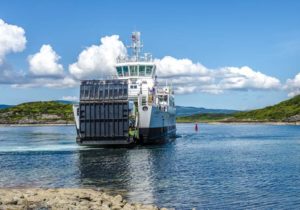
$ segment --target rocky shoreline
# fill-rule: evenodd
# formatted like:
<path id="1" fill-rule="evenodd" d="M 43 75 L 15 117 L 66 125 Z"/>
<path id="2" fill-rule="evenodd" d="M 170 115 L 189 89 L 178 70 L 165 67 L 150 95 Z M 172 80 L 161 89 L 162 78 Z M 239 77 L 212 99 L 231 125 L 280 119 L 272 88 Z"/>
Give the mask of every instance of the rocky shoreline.
<path id="1" fill-rule="evenodd" d="M 95 210 L 110 210 L 108 209 L 117 210 L 168 210 L 165 208 L 159 208 L 153 205 L 146 205 L 134 203 L 130 203 L 123 199 L 121 195 L 112 196 L 107 194 L 102 191 L 93 189 L 64 188 L 45 189 L 35 188 L 28 189 L 0 189 L 0 210 L 5 210 L 9 209 L 16 210 L 22 209 L 31 210 L 49 210 L 47 209 L 82 210 L 88 209 Z"/>

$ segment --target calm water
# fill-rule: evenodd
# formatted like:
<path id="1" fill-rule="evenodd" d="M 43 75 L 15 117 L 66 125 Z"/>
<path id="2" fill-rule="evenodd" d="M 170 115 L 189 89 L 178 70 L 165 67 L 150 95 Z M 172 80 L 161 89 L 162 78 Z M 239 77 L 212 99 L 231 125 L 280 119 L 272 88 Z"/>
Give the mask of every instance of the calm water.
<path id="1" fill-rule="evenodd" d="M 0 187 L 100 187 L 106 190 L 121 193 L 130 200 L 147 203 L 152 203 L 162 206 L 180 209 L 190 209 L 194 206 L 198 209 L 246 209 L 300 209 L 300 127 L 294 126 L 248 125 L 213 125 L 201 124 L 199 133 L 193 130 L 193 124 L 177 124 L 179 138 L 170 144 L 148 147 L 140 147 L 132 149 L 92 149 L 76 146 L 75 141 L 75 131 L 72 126 L 66 127 L 0 127 Z"/>

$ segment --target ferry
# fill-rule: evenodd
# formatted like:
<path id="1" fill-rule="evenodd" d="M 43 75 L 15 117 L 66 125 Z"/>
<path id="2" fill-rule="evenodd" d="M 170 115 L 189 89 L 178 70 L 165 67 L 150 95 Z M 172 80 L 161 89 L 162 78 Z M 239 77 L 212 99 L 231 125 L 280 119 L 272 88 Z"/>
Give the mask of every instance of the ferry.
<path id="1" fill-rule="evenodd" d="M 131 56 L 118 57 L 115 67 L 115 73 L 114 78 L 106 80 L 85 80 L 81 82 L 80 91 L 80 100 L 79 104 L 73 106 L 73 110 L 75 119 L 77 134 L 77 141 L 78 145 L 97 146 L 126 145 L 141 144 L 153 144 L 162 143 L 174 139 L 176 135 L 176 112 L 174 92 L 171 86 L 167 85 L 160 85 L 156 73 L 156 66 L 151 54 L 147 53 L 141 54 L 142 44 L 140 38 L 142 33 L 138 32 L 133 32 L 131 37 L 132 43 L 128 47 L 132 51 Z"/>

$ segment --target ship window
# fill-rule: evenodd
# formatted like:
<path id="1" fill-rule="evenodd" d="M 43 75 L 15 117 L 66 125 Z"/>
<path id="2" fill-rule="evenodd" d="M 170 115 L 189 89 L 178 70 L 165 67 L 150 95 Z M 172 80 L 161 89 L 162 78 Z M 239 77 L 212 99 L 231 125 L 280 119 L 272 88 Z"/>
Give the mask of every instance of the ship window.
<path id="1" fill-rule="evenodd" d="M 118 76 L 123 76 L 122 69 L 122 67 L 117 67 L 117 72 Z"/>
<path id="2" fill-rule="evenodd" d="M 152 66 L 146 66 L 146 76 L 151 76 L 152 74 Z"/>
<path id="3" fill-rule="evenodd" d="M 137 66 L 132 66 L 128 67 L 130 68 L 130 75 L 133 76 L 137 76 Z"/>
<path id="4" fill-rule="evenodd" d="M 131 85 L 130 88 L 133 89 L 137 89 L 137 85 Z"/>
<path id="5" fill-rule="evenodd" d="M 105 98 L 108 98 L 108 89 L 106 87 L 105 92 Z"/>
<path id="6" fill-rule="evenodd" d="M 114 97 L 113 95 L 114 98 L 118 97 L 118 89 L 115 88 L 114 91 Z"/>
<path id="7" fill-rule="evenodd" d="M 96 87 L 95 86 L 91 86 L 90 95 L 90 97 L 91 99 L 95 97 L 95 89 Z"/>
<path id="8" fill-rule="evenodd" d="M 168 102 L 168 96 L 166 95 L 159 95 L 158 98 L 159 102 Z"/>
<path id="9" fill-rule="evenodd" d="M 146 97 L 142 97 L 142 106 L 145 106 L 146 104 Z"/>
<path id="10" fill-rule="evenodd" d="M 139 76 L 145 76 L 145 66 L 139 66 Z"/>
<path id="11" fill-rule="evenodd" d="M 166 94 L 164 97 L 164 101 L 167 102 L 168 100 L 168 96 Z"/>
<path id="12" fill-rule="evenodd" d="M 129 76 L 128 71 L 128 66 L 123 66 L 123 72 L 124 76 Z"/>
<path id="13" fill-rule="evenodd" d="M 99 89 L 99 97 L 100 99 L 103 98 L 103 89 L 101 89 L 103 88 Z"/>
<path id="14" fill-rule="evenodd" d="M 85 89 L 85 98 L 88 98 L 89 96 L 89 86 L 86 86 Z"/>
<path id="15" fill-rule="evenodd" d="M 112 98 L 113 96 L 113 89 L 109 89 L 109 98 Z"/>
<path id="16" fill-rule="evenodd" d="M 84 87 L 83 85 L 80 89 L 80 98 L 84 98 L 85 85 Z"/>

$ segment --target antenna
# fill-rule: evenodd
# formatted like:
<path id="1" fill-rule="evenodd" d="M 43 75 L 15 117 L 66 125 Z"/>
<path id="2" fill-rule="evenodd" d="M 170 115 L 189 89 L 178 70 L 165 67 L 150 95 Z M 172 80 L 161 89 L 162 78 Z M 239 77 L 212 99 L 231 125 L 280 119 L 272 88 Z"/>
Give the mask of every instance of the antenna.
<path id="1" fill-rule="evenodd" d="M 132 48 L 133 55 L 136 61 L 138 61 L 139 57 L 139 52 L 140 54 L 141 49 L 143 46 L 140 39 L 141 33 L 137 31 L 133 31 L 135 32 L 132 32 L 132 37 L 131 35 L 132 43 L 130 46 L 127 47 Z"/>

